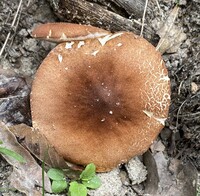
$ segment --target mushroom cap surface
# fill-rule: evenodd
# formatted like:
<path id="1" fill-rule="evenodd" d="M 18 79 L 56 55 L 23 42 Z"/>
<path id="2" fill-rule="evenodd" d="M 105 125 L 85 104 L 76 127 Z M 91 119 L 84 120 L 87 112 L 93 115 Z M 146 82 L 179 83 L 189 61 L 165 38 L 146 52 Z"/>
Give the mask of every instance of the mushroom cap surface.
<path id="1" fill-rule="evenodd" d="M 161 56 L 159 52 L 146 40 L 131 33 L 125 32 L 121 32 L 101 38 L 91 39 L 83 41 L 77 41 L 62 43 L 58 45 L 49 53 L 40 66 L 37 72 L 33 83 L 31 97 L 31 103 L 33 126 L 46 136 L 49 141 L 64 158 L 68 161 L 76 164 L 85 165 L 92 162 L 96 165 L 98 172 L 108 171 L 120 164 L 126 162 L 134 156 L 144 153 L 149 147 L 157 136 L 164 125 L 164 121 L 168 115 L 168 110 L 170 102 L 170 87 L 168 75 Z"/>
<path id="2" fill-rule="evenodd" d="M 87 25 L 83 25 L 70 23 L 65 23 L 59 22 L 61 23 L 48 23 L 39 25 L 33 29 L 32 34 L 33 37 L 40 39 L 56 42 L 61 42 L 73 40 L 79 40 L 92 39 L 98 37 L 104 36 L 110 34 L 110 32 L 100 28 L 92 26 Z"/>

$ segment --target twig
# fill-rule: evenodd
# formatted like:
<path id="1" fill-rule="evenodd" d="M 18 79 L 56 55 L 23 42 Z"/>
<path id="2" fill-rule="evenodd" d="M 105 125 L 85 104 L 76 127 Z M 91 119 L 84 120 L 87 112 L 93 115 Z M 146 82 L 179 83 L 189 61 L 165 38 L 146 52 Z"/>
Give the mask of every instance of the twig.
<path id="1" fill-rule="evenodd" d="M 0 98 L 0 102 L 2 100 L 6 100 L 15 98 L 19 98 L 20 97 L 21 98 L 29 96 L 27 95 L 16 95 L 14 96 L 7 97 L 3 98 Z"/>
<path id="2" fill-rule="evenodd" d="M 160 7 L 158 0 L 155 0 L 160 13 L 160 14 L 163 19 L 163 14 Z"/>
<path id="3" fill-rule="evenodd" d="M 178 88 L 178 95 L 182 94 L 181 93 L 181 89 L 184 81 L 181 81 L 181 82 Z"/>
<path id="4" fill-rule="evenodd" d="M 19 12 L 17 22 L 16 20 L 15 29 L 16 29 L 19 24 L 20 18 L 22 12 L 22 8 Z M 11 39 L 10 43 L 8 47 L 8 49 L 9 51 L 13 43 L 15 35 L 15 32 L 12 37 L 9 39 Z M 7 55 L 5 55 L 4 58 L 7 58 L 5 56 Z"/>
<path id="5" fill-rule="evenodd" d="M 196 113 L 192 113 L 180 115 L 182 117 L 196 116 L 200 116 L 200 112 L 194 112 Z"/>
<path id="6" fill-rule="evenodd" d="M 143 36 L 144 24 L 146 11 L 147 10 L 148 0 L 146 0 L 143 14 L 142 21 L 142 25 L 141 29 L 140 36 Z"/>
<path id="7" fill-rule="evenodd" d="M 28 0 L 27 7 L 29 7 L 30 3 L 32 0 Z"/>
<path id="8" fill-rule="evenodd" d="M 177 113 L 176 126 L 176 132 L 177 130 L 178 125 L 178 121 L 180 114 L 181 110 L 184 105 L 188 100 L 189 99 L 187 99 L 183 101 L 179 108 Z M 198 95 L 193 95 L 191 98 L 190 96 L 190 100 L 197 96 Z"/>
<path id="9" fill-rule="evenodd" d="M 23 0 L 20 0 L 18 7 L 13 20 L 11 26 L 12 27 L 14 27 L 17 17 L 21 7 Z M 11 31 L 10 31 L 7 36 L 5 41 L 0 51 L 0 57 L 1 57 L 3 53 L 8 41 L 11 34 Z"/>

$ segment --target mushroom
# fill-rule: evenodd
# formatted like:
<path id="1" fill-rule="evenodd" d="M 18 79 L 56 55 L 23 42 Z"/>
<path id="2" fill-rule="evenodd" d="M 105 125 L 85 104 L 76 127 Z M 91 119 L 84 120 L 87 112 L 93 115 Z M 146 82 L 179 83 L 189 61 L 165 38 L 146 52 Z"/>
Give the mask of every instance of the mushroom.
<path id="1" fill-rule="evenodd" d="M 38 39 L 44 39 L 49 41 L 58 42 L 58 43 L 61 42 L 73 40 L 82 40 L 95 38 L 103 36 L 110 34 L 108 31 L 95 27 L 87 25 L 74 24 L 70 23 L 48 23 L 40 25 L 33 29 L 32 34 L 32 36 Z"/>
<path id="2" fill-rule="evenodd" d="M 33 127 L 37 128 L 66 160 L 72 163 L 83 165 L 93 162 L 96 166 L 98 172 L 103 172 L 108 171 L 115 167 L 119 164 L 124 163 L 134 156 L 139 155 L 145 152 L 156 138 L 163 127 L 165 119 L 167 118 L 170 101 L 170 87 L 168 74 L 161 56 L 154 46 L 143 38 L 129 32 L 119 32 L 112 34 L 108 32 L 102 37 L 93 37 L 93 39 L 88 39 L 77 41 L 76 28 L 79 29 L 79 37 L 88 37 L 85 33 L 87 28 L 94 28 L 96 27 L 75 25 L 72 32 L 66 27 L 70 24 L 62 24 L 64 28 L 60 29 L 55 33 L 60 35 L 64 34 L 73 41 L 61 43 L 54 48 L 44 60 L 37 71 L 32 87 L 31 100 Z M 103 30 L 96 28 L 96 31 L 91 33 L 98 35 Z M 47 35 L 42 35 L 35 33 L 35 37 L 46 37 Z M 53 36 L 55 29 L 47 29 L 47 33 L 51 30 Z M 63 33 L 62 29 L 67 30 Z"/>

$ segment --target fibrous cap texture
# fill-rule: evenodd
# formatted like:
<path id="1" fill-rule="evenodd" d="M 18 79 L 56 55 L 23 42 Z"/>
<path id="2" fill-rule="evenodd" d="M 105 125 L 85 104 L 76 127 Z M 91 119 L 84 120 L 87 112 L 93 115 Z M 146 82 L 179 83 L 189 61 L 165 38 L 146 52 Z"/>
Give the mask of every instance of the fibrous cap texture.
<path id="1" fill-rule="evenodd" d="M 168 75 L 161 56 L 152 45 L 142 38 L 137 36 L 132 33 L 121 32 L 112 35 L 108 35 L 101 38 L 89 39 L 82 41 L 72 41 L 60 44 L 52 50 L 42 63 L 36 74 L 32 89 L 31 98 L 31 102 L 33 126 L 46 136 L 49 141 L 66 160 L 78 164 L 85 165 L 92 162 L 97 166 L 97 171 L 107 171 L 121 163 L 128 161 L 131 157 L 141 154 L 147 150 L 160 131 L 163 127 L 164 122 L 167 117 L 170 100 L 170 91 Z"/>

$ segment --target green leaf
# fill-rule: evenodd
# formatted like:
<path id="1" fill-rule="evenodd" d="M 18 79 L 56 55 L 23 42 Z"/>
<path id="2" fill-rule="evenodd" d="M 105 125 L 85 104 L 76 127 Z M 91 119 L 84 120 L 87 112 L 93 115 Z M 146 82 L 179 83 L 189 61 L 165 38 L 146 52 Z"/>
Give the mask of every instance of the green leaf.
<path id="1" fill-rule="evenodd" d="M 26 160 L 19 154 L 15 152 L 4 147 L 0 147 L 0 153 L 4 154 L 5 155 L 9 156 L 13 158 L 21 163 L 26 163 Z"/>
<path id="2" fill-rule="evenodd" d="M 55 181 L 55 179 L 52 183 L 52 192 L 55 193 L 60 193 L 64 191 L 67 187 L 67 182 L 65 180 Z"/>
<path id="3" fill-rule="evenodd" d="M 60 181 L 64 180 L 65 178 L 64 172 L 62 170 L 54 168 L 51 168 L 47 173 L 48 177 L 53 180 Z"/>
<path id="4" fill-rule="evenodd" d="M 83 180 L 82 183 L 87 187 L 92 189 L 96 189 L 100 187 L 101 185 L 101 181 L 99 177 L 95 175 L 94 177 L 87 181 Z"/>
<path id="5" fill-rule="evenodd" d="M 84 169 L 80 175 L 81 180 L 83 180 L 87 181 L 91 179 L 95 176 L 95 172 L 96 168 L 94 164 L 92 163 L 91 163 L 87 165 L 85 169 Z"/>
<path id="6" fill-rule="evenodd" d="M 2 140 L 0 140 L 0 144 L 3 144 Z"/>
<path id="7" fill-rule="evenodd" d="M 75 181 L 70 183 L 69 191 L 69 195 L 72 196 L 87 196 L 87 190 L 86 186 L 85 186 L 82 184 L 78 183 Z"/>

